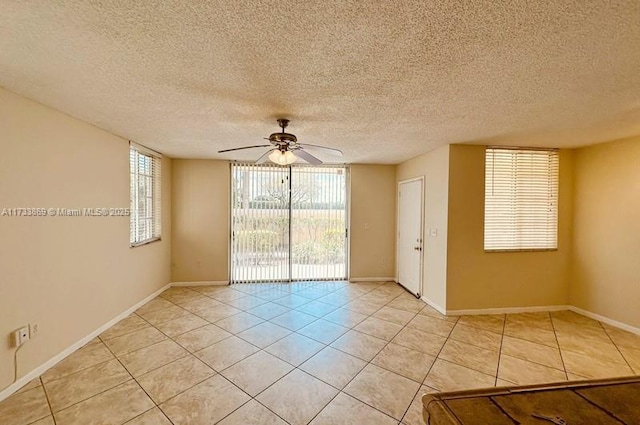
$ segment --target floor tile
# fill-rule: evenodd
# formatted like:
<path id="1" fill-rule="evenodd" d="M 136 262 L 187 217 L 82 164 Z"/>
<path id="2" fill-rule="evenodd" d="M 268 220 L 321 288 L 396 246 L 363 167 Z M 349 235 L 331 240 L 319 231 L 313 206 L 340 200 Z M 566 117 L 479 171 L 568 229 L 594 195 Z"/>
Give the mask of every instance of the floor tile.
<path id="1" fill-rule="evenodd" d="M 345 388 L 344 392 L 368 404 L 373 406 L 398 420 L 400 420 L 411 403 L 416 393 L 420 387 L 420 384 L 404 377 L 369 363 Z"/>
<path id="2" fill-rule="evenodd" d="M 162 410 L 175 425 L 210 425 L 219 421 L 245 403 L 251 398 L 220 375 L 216 375 L 160 405 Z"/>
<path id="3" fill-rule="evenodd" d="M 410 312 L 389 307 L 385 306 L 372 315 L 374 317 L 404 326 L 408 323 L 415 317 L 415 313 Z"/>
<path id="4" fill-rule="evenodd" d="M 104 340 L 112 338 L 126 334 L 143 328 L 150 327 L 149 323 L 136 314 L 133 314 L 120 321 L 101 334 L 100 333 L 100 338 Z"/>
<path id="5" fill-rule="evenodd" d="M 440 320 L 444 320 L 452 322 L 456 322 L 459 318 L 459 316 L 446 316 L 441 313 L 432 307 L 428 305 L 425 305 L 423 309 L 417 314 L 422 315 L 423 315 L 440 319 Z"/>
<path id="6" fill-rule="evenodd" d="M 410 406 L 404 416 L 401 423 L 403 425 L 424 425 L 423 414 L 423 408 L 422 397 L 424 394 L 436 392 L 438 391 L 423 385 L 420 389 L 416 394 Z"/>
<path id="7" fill-rule="evenodd" d="M 291 331 L 269 322 L 264 322 L 238 334 L 239 337 L 258 347 L 264 348 L 283 338 L 291 333 Z"/>
<path id="8" fill-rule="evenodd" d="M 159 408 L 156 407 L 129 421 L 124 425 L 172 425 L 170 421 L 166 417 Z"/>
<path id="9" fill-rule="evenodd" d="M 216 322 L 222 319 L 232 316 L 241 312 L 241 310 L 235 308 L 229 305 L 224 304 L 220 304 L 203 310 L 198 311 L 196 314 L 202 318 L 212 323 Z"/>
<path id="10" fill-rule="evenodd" d="M 169 307 L 151 312 L 145 313 L 138 313 L 142 318 L 154 326 L 189 314 L 188 311 L 176 305 L 174 305 Z"/>
<path id="11" fill-rule="evenodd" d="M 391 343 L 386 346 L 371 362 L 371 363 L 417 382 L 422 383 L 436 358 L 422 352 Z"/>
<path id="12" fill-rule="evenodd" d="M 0 422 L 4 425 L 25 425 L 46 417 L 51 414 L 45 393 L 43 387 L 39 386 L 30 390 L 15 394 L 0 403 Z"/>
<path id="13" fill-rule="evenodd" d="M 325 347 L 325 345 L 302 335 L 295 333 L 293 333 L 265 348 L 265 351 L 281 359 L 294 366 L 298 366 L 312 356 Z"/>
<path id="14" fill-rule="evenodd" d="M 617 377 L 634 375 L 632 369 L 626 364 L 620 364 L 601 359 L 588 356 L 569 351 L 562 351 L 562 355 L 567 373 L 572 373 L 593 379 Z"/>
<path id="15" fill-rule="evenodd" d="M 559 349 L 504 335 L 502 344 L 501 353 L 514 357 L 540 364 L 560 370 L 564 370 L 564 366 L 561 358 Z"/>
<path id="16" fill-rule="evenodd" d="M 374 313 L 378 310 L 383 307 L 384 304 L 373 303 L 361 300 L 362 299 L 357 299 L 343 306 L 343 308 L 357 312 L 366 315 L 370 315 Z"/>
<path id="17" fill-rule="evenodd" d="M 372 317 L 368 317 L 354 328 L 354 330 L 388 341 L 392 340 L 402 328 L 402 326 L 397 324 Z"/>
<path id="18" fill-rule="evenodd" d="M 301 365 L 298 367 L 302 370 L 327 383 L 339 389 L 344 388 L 368 363 L 358 358 L 345 353 L 331 347 L 326 347 Z"/>
<path id="19" fill-rule="evenodd" d="M 279 299 L 289 294 L 289 292 L 278 289 L 269 289 L 262 291 L 255 294 L 255 296 L 271 302 L 277 299 Z"/>
<path id="20" fill-rule="evenodd" d="M 216 425 L 287 425 L 287 423 L 275 414 L 259 403 L 255 400 L 251 400 Z"/>
<path id="21" fill-rule="evenodd" d="M 352 330 L 350 330 L 331 344 L 331 347 L 335 348 L 364 360 L 368 361 L 372 360 L 387 343 L 386 341 L 375 337 Z"/>
<path id="22" fill-rule="evenodd" d="M 288 373 L 293 370 L 293 366 L 274 356 L 261 350 L 230 367 L 220 372 L 222 375 L 244 391 L 254 397 L 261 392 Z"/>
<path id="23" fill-rule="evenodd" d="M 506 335 L 557 348 L 558 346 L 554 330 L 549 330 L 527 324 L 524 324 L 520 322 L 514 322 L 507 320 L 505 327 L 504 335 Z"/>
<path id="24" fill-rule="evenodd" d="M 212 324 L 185 333 L 173 339 L 179 344 L 191 352 L 194 352 L 202 349 L 226 338 L 232 334 Z"/>
<path id="25" fill-rule="evenodd" d="M 316 317 L 299 311 L 293 310 L 284 313 L 271 319 L 270 322 L 290 330 L 293 331 L 297 330 L 313 322 L 318 319 Z"/>
<path id="26" fill-rule="evenodd" d="M 472 369 L 449 362 L 441 359 L 437 359 L 424 382 L 425 385 L 440 391 L 454 391 L 466 389 L 485 388 L 493 387 L 495 383 L 495 376 L 491 376 Z"/>
<path id="27" fill-rule="evenodd" d="M 394 300 L 387 304 L 387 306 L 393 308 L 407 311 L 413 313 L 417 313 L 423 309 L 425 304 L 424 302 L 409 294 L 405 295 L 402 295 L 394 299 Z"/>
<path id="28" fill-rule="evenodd" d="M 317 415 L 310 425 L 360 425 L 364 424 L 371 425 L 397 425 L 397 421 L 389 416 L 371 407 L 344 393 L 340 393 Z"/>
<path id="29" fill-rule="evenodd" d="M 438 356 L 439 358 L 482 372 L 486 374 L 495 376 L 497 374 L 499 355 L 499 351 L 495 350 L 490 350 L 465 343 L 449 339 L 445 344 Z"/>
<path id="30" fill-rule="evenodd" d="M 367 316 L 353 311 L 342 308 L 340 308 L 324 316 L 323 315 L 323 319 L 337 324 L 342 326 L 352 328 L 367 318 Z"/>
<path id="31" fill-rule="evenodd" d="M 152 370 L 165 365 L 175 360 L 188 354 L 186 350 L 172 340 L 166 340 L 160 342 L 133 352 L 120 356 L 119 359 L 131 374 L 132 376 L 137 377 Z"/>
<path id="32" fill-rule="evenodd" d="M 260 350 L 257 347 L 235 336 L 232 336 L 194 353 L 198 357 L 208 365 L 218 372 L 227 368 Z"/>
<path id="33" fill-rule="evenodd" d="M 558 343 L 562 351 L 570 351 L 613 362 L 622 364 L 626 363 L 620 352 L 610 339 L 601 339 L 598 337 L 593 338 L 587 337 L 578 333 L 571 333 L 556 331 Z"/>
<path id="34" fill-rule="evenodd" d="M 231 288 L 227 287 L 227 290 L 223 291 L 218 291 L 207 295 L 213 298 L 224 303 L 237 299 L 241 298 L 246 296 L 246 294 L 240 291 L 237 291 Z"/>
<path id="35" fill-rule="evenodd" d="M 246 311 L 264 304 L 268 302 L 267 301 L 257 297 L 250 295 L 244 297 L 235 299 L 227 302 L 227 304 L 239 309 Z"/>
<path id="36" fill-rule="evenodd" d="M 55 423 L 53 417 L 54 416 L 48 416 L 44 418 L 30 424 L 31 425 L 55 425 Z"/>
<path id="37" fill-rule="evenodd" d="M 407 325 L 407 327 L 416 329 L 445 337 L 449 336 L 456 322 L 444 320 L 425 315 L 416 315 Z"/>
<path id="38" fill-rule="evenodd" d="M 461 316 L 457 323 L 460 324 L 476 328 L 485 330 L 502 335 L 505 321 L 505 314 L 492 314 L 490 315 L 475 315 Z"/>
<path id="39" fill-rule="evenodd" d="M 130 381 L 109 390 L 54 414 L 57 425 L 88 425 L 121 424 L 136 417 L 154 407 L 153 403 L 143 390 L 134 381 Z"/>
<path id="40" fill-rule="evenodd" d="M 566 381 L 567 377 L 564 371 L 559 370 L 506 355 L 501 355 L 498 373 L 499 378 L 521 385 L 535 384 Z"/>
<path id="41" fill-rule="evenodd" d="M 288 294 L 280 298 L 275 299 L 273 302 L 284 306 L 291 309 L 294 309 L 310 302 L 309 298 L 305 298 L 298 295 L 292 294 Z"/>
<path id="42" fill-rule="evenodd" d="M 53 380 L 58 379 L 71 374 L 103 362 L 114 359 L 113 355 L 103 343 L 99 342 L 94 344 L 89 344 L 79 349 L 47 371 L 41 377 L 43 382 L 47 382 Z"/>
<path id="43" fill-rule="evenodd" d="M 333 399 L 338 392 L 336 389 L 306 373 L 299 370 L 295 370 L 277 382 L 262 393 L 256 399 L 261 403 L 284 419 L 292 425 L 305 425 Z"/>
<path id="44" fill-rule="evenodd" d="M 216 300 L 206 296 L 200 296 L 200 297 L 182 302 L 177 303 L 179 306 L 192 313 L 196 313 L 222 304 L 221 301 Z"/>
<path id="45" fill-rule="evenodd" d="M 640 350 L 640 335 L 635 334 L 606 324 L 602 324 L 605 330 L 613 342 L 619 347 L 633 348 L 634 349 Z"/>
<path id="46" fill-rule="evenodd" d="M 629 347 L 622 346 L 618 347 L 629 366 L 634 370 L 635 374 L 640 375 L 640 349 L 633 348 Z"/>
<path id="47" fill-rule="evenodd" d="M 209 324 L 210 323 L 194 314 L 189 314 L 179 318 L 157 325 L 156 328 L 171 338 L 178 336 L 189 331 Z"/>
<path id="48" fill-rule="evenodd" d="M 333 305 L 324 303 L 317 301 L 312 301 L 308 303 L 296 308 L 296 310 L 319 318 L 324 316 L 338 309 L 338 307 Z"/>
<path id="49" fill-rule="evenodd" d="M 259 324 L 265 320 L 251 314 L 243 312 L 237 314 L 223 319 L 216 322 L 215 321 L 215 325 L 233 334 L 241 332 Z"/>
<path id="50" fill-rule="evenodd" d="M 121 355 L 143 348 L 167 339 L 167 337 L 155 328 L 149 327 L 104 341 L 104 344 L 116 355 Z"/>
<path id="51" fill-rule="evenodd" d="M 319 319 L 298 330 L 297 333 L 304 335 L 325 344 L 329 344 L 348 331 L 350 329 L 322 319 Z"/>
<path id="52" fill-rule="evenodd" d="M 118 360 L 114 359 L 80 371 L 57 380 L 45 383 L 45 387 L 51 408 L 53 412 L 57 412 L 74 404 L 87 399 L 97 394 L 130 380 L 130 375 Z"/>
<path id="53" fill-rule="evenodd" d="M 197 384 L 214 375 L 216 373 L 201 361 L 192 355 L 188 355 L 160 368 L 154 370 L 144 375 L 136 380 L 157 405 L 192 387 Z"/>
<path id="54" fill-rule="evenodd" d="M 553 326 L 551 321 L 551 317 L 549 312 L 528 312 L 524 313 L 506 314 L 506 323 L 517 323 L 528 326 L 541 328 L 546 330 L 553 331 Z"/>
<path id="55" fill-rule="evenodd" d="M 437 356 L 446 341 L 446 338 L 416 329 L 405 327 L 392 341 L 392 342 L 415 350 L 423 352 L 432 356 Z"/>
<path id="56" fill-rule="evenodd" d="M 341 293 L 335 292 L 324 296 L 317 299 L 317 301 L 333 305 L 337 307 L 343 306 L 351 301 L 352 297 L 346 293 Z"/>
<path id="57" fill-rule="evenodd" d="M 259 317 L 263 319 L 268 320 L 280 315 L 290 310 L 288 308 L 278 304 L 270 302 L 267 302 L 251 309 L 246 312 Z"/>
<path id="58" fill-rule="evenodd" d="M 151 312 L 174 306 L 175 304 L 161 297 L 157 297 L 147 303 L 141 307 L 136 310 L 136 313 L 139 314 L 151 313 Z"/>
<path id="59" fill-rule="evenodd" d="M 472 327 L 462 324 L 458 321 L 453 330 L 450 336 L 451 339 L 461 342 L 465 342 L 469 344 L 488 349 L 498 351 L 500 348 L 502 338 L 502 334 L 500 334 Z"/>

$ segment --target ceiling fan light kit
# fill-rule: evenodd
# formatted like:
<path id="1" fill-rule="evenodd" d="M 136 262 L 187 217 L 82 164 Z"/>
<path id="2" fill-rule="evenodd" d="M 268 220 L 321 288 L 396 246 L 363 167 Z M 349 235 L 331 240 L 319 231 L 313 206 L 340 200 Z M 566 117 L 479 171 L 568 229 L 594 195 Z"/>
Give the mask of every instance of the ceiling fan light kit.
<path id="1" fill-rule="evenodd" d="M 271 147 L 272 149 L 263 154 L 255 163 L 259 164 L 264 162 L 268 159 L 278 165 L 287 166 L 301 159 L 311 164 L 316 165 L 322 164 L 324 162 L 303 149 L 307 148 L 316 149 L 335 155 L 340 156 L 344 153 L 341 150 L 317 145 L 303 144 L 298 143 L 296 136 L 290 133 L 285 132 L 285 129 L 288 125 L 290 121 L 284 118 L 276 120 L 283 131 L 276 133 L 272 133 L 267 139 L 272 145 L 255 145 L 217 151 L 223 153 L 240 150 L 267 147 Z"/>
<path id="2" fill-rule="evenodd" d="M 288 149 L 287 151 L 273 150 L 269 156 L 269 159 L 274 163 L 282 166 L 289 165 L 297 161 L 298 158 L 290 151 Z"/>

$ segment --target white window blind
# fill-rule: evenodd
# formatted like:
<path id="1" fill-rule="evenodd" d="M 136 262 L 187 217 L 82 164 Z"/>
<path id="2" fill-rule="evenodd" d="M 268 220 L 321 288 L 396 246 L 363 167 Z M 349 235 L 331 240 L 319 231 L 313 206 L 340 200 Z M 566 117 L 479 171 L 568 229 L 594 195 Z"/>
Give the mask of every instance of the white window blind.
<path id="1" fill-rule="evenodd" d="M 136 246 L 160 239 L 161 233 L 161 159 L 160 155 L 141 146 L 131 143 L 130 148 L 130 204 L 131 208 L 130 223 L 130 246 Z"/>
<path id="2" fill-rule="evenodd" d="M 484 248 L 487 251 L 534 250 L 549 250 L 557 248 L 558 189 L 559 179 L 559 158 L 557 150 L 523 149 L 488 147 L 486 151 L 485 172 L 485 197 Z"/>

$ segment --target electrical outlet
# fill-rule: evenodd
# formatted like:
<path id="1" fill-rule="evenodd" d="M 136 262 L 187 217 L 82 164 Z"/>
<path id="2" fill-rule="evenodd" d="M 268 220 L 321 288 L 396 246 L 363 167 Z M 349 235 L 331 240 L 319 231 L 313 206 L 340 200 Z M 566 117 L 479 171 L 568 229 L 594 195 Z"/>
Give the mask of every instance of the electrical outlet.
<path id="1" fill-rule="evenodd" d="M 19 347 L 30 339 L 29 329 L 28 325 L 17 330 L 13 332 L 14 345 L 15 347 Z"/>
<path id="2" fill-rule="evenodd" d="M 33 323 L 29 325 L 29 329 L 30 337 L 31 338 L 35 337 L 39 332 L 40 331 L 39 324 L 40 323 Z"/>

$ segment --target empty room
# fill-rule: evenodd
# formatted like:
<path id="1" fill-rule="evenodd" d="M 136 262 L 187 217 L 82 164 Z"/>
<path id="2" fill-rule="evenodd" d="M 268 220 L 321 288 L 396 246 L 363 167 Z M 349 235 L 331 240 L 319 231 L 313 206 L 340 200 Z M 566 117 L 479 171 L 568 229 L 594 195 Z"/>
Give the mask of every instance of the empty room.
<path id="1" fill-rule="evenodd" d="M 635 0 L 551 1 L 252 1 L 0 1 L 0 425 L 333 425 L 640 424 L 640 2 Z"/>

